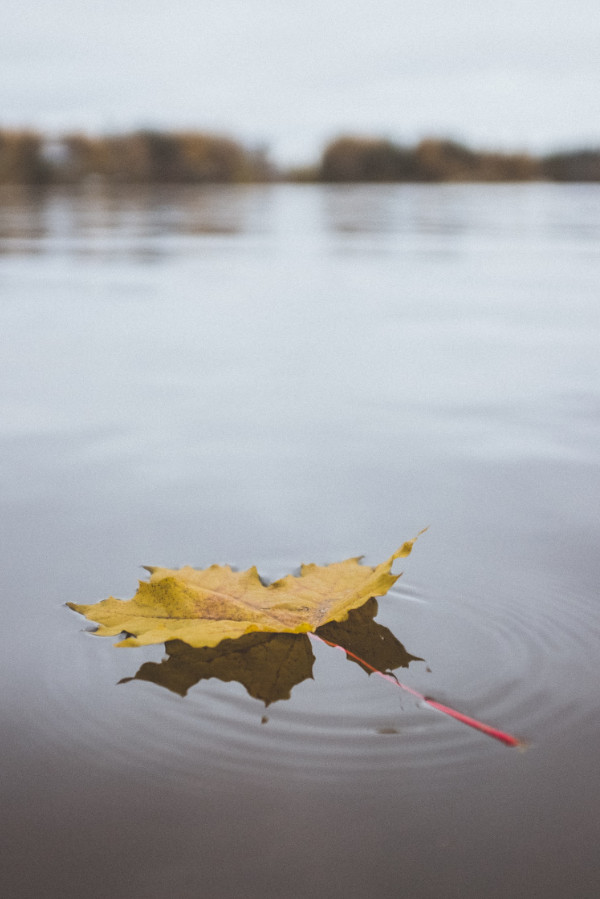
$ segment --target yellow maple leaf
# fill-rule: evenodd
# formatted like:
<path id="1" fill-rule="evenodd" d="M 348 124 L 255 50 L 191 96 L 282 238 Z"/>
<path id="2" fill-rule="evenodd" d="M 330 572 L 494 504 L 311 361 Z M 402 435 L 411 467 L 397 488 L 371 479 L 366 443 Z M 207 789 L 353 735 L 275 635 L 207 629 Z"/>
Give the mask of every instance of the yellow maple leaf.
<path id="1" fill-rule="evenodd" d="M 136 595 L 130 600 L 121 600 L 111 597 L 94 605 L 66 604 L 71 608 L 98 624 L 96 635 L 114 636 L 124 632 L 129 635 L 116 646 L 138 646 L 178 639 L 193 647 L 213 647 L 225 639 L 234 639 L 251 632 L 292 633 L 310 633 L 327 622 L 345 620 L 350 610 L 358 608 L 370 598 L 384 595 L 401 575 L 391 574 L 392 562 L 409 554 L 417 537 L 405 543 L 384 562 L 375 567 L 362 565 L 357 557 L 326 566 L 303 565 L 299 576 L 288 575 L 268 585 L 263 584 L 255 567 L 237 573 L 228 566 L 215 565 L 203 570 L 186 567 L 175 570 L 149 566 L 150 578 L 148 582 L 140 582 Z"/>

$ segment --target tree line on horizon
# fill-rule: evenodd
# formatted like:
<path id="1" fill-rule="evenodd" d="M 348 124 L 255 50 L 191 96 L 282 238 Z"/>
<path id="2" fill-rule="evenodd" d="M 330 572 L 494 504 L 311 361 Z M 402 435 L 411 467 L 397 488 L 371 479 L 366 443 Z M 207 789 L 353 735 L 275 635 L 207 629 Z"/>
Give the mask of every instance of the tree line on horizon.
<path id="1" fill-rule="evenodd" d="M 264 149 L 249 148 L 233 138 L 195 131 L 177 132 L 141 130 L 125 134 L 94 137 L 77 132 L 51 139 L 36 131 L 0 129 L 0 184 L 47 185 L 76 185 L 93 181 L 110 184 L 213 184 L 260 183 L 281 181 L 311 183 L 494 182 L 554 181 L 559 182 L 600 182 L 600 149 L 581 149 L 538 156 L 522 153 L 496 152 L 475 150 L 455 141 L 439 138 L 425 139 L 411 147 L 384 138 L 352 135 L 338 137 L 327 144 L 317 162 L 304 168 L 280 169 L 270 161 Z"/>

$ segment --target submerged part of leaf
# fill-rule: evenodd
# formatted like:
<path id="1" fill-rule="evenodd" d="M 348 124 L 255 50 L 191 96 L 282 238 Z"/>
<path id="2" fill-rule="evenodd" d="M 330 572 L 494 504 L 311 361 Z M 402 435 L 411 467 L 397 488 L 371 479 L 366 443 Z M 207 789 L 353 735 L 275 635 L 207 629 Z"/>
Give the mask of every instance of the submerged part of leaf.
<path id="1" fill-rule="evenodd" d="M 350 613 L 347 622 L 330 622 L 319 628 L 316 633 L 323 639 L 336 644 L 354 654 L 347 656 L 348 660 L 354 662 L 370 675 L 373 671 L 352 656 L 359 657 L 369 665 L 383 672 L 393 670 L 400 667 L 407 668 L 412 661 L 423 661 L 423 659 L 410 654 L 390 630 L 373 620 L 379 610 L 376 598 L 371 598 L 364 605 Z"/>
<path id="2" fill-rule="evenodd" d="M 137 679 L 155 683 L 183 696 L 187 695 L 188 689 L 200 681 L 215 678 L 225 682 L 237 681 L 245 687 L 250 696 L 263 701 L 267 705 L 278 700 L 289 699 L 294 686 L 307 678 L 311 678 L 314 658 L 310 641 L 306 635 L 293 634 L 250 633 L 235 640 L 224 640 L 216 647 L 194 648 L 179 640 L 168 641 L 165 647 L 168 658 L 159 663 L 147 662 L 140 667 L 134 677 L 122 679 L 121 684 Z"/>
<path id="3" fill-rule="evenodd" d="M 268 705 L 273 702 L 290 698 L 292 688 L 304 680 L 312 677 L 314 658 L 310 641 L 305 634 L 283 634 L 251 633 L 234 640 L 224 640 L 216 647 L 193 648 L 179 640 L 168 641 L 165 647 L 168 657 L 159 663 L 149 662 L 142 664 L 134 677 L 122 679 L 121 684 L 135 680 L 150 681 L 184 697 L 192 686 L 203 680 L 214 678 L 227 682 L 236 681 L 242 684 L 250 695 Z M 383 671 L 404 667 L 417 658 L 411 655 L 389 630 L 373 620 L 378 608 L 376 599 L 370 599 L 361 608 L 350 611 L 346 622 L 326 624 L 316 633 L 357 654 L 361 651 L 363 660 Z M 361 665 L 369 675 L 372 671 Z"/>
<path id="4" fill-rule="evenodd" d="M 400 575 L 390 573 L 394 560 L 410 555 L 416 537 L 405 543 L 383 563 L 375 567 L 360 565 L 360 556 L 326 566 L 302 565 L 300 576 L 289 575 L 265 587 L 255 567 L 243 572 L 235 572 L 228 566 L 212 566 L 204 570 L 185 567 L 181 569 L 149 568 L 150 581 L 140 583 L 137 593 L 131 600 L 125 601 L 111 597 L 94 605 L 67 603 L 69 607 L 98 623 L 97 635 L 115 636 L 124 632 L 130 635 L 117 646 L 138 646 L 178 639 L 193 647 L 213 647 L 225 639 L 233 639 L 256 631 L 276 633 L 304 633 L 313 631 L 327 622 L 345 620 L 350 610 L 360 607 L 369 597 L 385 595 Z"/>

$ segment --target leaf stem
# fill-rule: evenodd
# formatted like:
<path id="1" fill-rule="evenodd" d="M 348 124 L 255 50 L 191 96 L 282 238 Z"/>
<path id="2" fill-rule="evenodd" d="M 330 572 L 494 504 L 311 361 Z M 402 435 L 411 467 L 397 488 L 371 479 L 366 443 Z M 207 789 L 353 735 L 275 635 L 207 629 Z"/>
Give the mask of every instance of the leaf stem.
<path id="1" fill-rule="evenodd" d="M 524 742 L 512 735 L 484 723 L 422 694 L 409 686 L 402 683 L 393 675 L 382 672 L 351 651 L 338 644 L 320 637 L 312 632 L 307 635 L 311 638 L 329 646 L 338 649 L 393 685 L 414 696 L 427 704 L 432 708 L 445 714 L 497 740 L 510 747 L 524 748 Z"/>

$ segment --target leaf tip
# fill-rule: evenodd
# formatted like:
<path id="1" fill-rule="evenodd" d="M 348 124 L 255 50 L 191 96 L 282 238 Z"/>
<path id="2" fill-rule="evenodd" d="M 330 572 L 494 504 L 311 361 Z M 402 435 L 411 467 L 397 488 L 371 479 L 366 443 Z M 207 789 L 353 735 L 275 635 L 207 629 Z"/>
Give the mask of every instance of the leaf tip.
<path id="1" fill-rule="evenodd" d="M 430 526 L 427 526 L 420 530 L 415 537 L 410 540 L 404 542 L 398 550 L 393 554 L 392 559 L 393 560 L 400 558 L 404 558 L 410 555 L 414 545 L 420 536 L 428 530 Z"/>
<path id="2" fill-rule="evenodd" d="M 88 606 L 72 602 L 68 602 L 64 604 L 69 608 L 77 613 L 85 616 Z"/>

